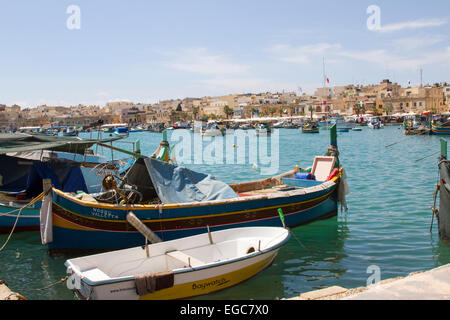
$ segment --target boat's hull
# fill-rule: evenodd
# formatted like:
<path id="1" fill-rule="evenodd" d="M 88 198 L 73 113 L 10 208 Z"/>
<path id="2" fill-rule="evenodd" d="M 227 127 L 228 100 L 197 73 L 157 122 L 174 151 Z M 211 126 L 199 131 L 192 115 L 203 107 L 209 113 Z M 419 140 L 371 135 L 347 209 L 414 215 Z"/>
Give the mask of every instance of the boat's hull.
<path id="1" fill-rule="evenodd" d="M 450 127 L 442 127 L 434 126 L 434 124 L 431 128 L 430 134 L 435 135 L 450 135 Z"/>
<path id="2" fill-rule="evenodd" d="M 82 249 L 113 249 L 126 248 L 143 245 L 145 241 L 144 237 L 129 224 L 126 219 L 127 212 L 131 211 L 164 241 L 185 237 L 205 232 L 207 226 L 214 231 L 228 228 L 262 226 L 282 226 L 277 209 L 282 207 L 285 217 L 285 222 L 288 227 L 293 227 L 337 214 L 337 184 L 330 181 L 326 186 L 318 186 L 313 191 L 293 196 L 273 197 L 259 197 L 255 199 L 238 198 L 232 201 L 216 202 L 212 204 L 193 203 L 192 205 L 138 206 L 112 206 L 87 203 L 72 199 L 60 191 L 53 190 L 53 241 L 47 245 L 50 251 Z"/>
<path id="3" fill-rule="evenodd" d="M 314 133 L 319 133 L 319 129 L 302 129 L 302 132 L 305 133 L 311 133 L 309 134 Z"/>
<path id="4" fill-rule="evenodd" d="M 180 273 L 174 275 L 174 284 L 172 287 L 160 290 L 141 296 L 136 293 L 136 286 L 134 280 L 130 280 L 94 286 L 87 283 L 81 279 L 81 287 L 78 291 L 83 297 L 95 300 L 162 300 L 183 299 L 208 294 L 229 288 L 247 280 L 253 277 L 268 267 L 272 264 L 277 254 L 279 249 L 277 249 L 249 258 L 239 260 L 209 268 Z"/>
<path id="5" fill-rule="evenodd" d="M 19 212 L 20 206 L 16 205 L 11 205 L 4 203 L 0 203 L 0 233 L 10 233 L 14 225 L 16 225 L 15 232 L 22 231 L 34 231 L 39 230 L 40 226 L 40 208 L 41 202 L 35 203 L 35 207 L 22 209 L 19 218 L 17 219 Z"/>

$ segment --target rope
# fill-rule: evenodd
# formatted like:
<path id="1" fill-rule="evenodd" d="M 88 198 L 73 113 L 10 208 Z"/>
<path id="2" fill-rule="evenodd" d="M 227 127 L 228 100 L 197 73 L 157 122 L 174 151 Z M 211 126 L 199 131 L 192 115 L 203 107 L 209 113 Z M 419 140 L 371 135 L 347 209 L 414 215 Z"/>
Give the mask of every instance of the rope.
<path id="1" fill-rule="evenodd" d="M 69 275 L 68 275 L 63 278 L 47 286 L 42 288 L 34 289 L 32 290 L 46 290 L 58 284 L 63 283 L 69 278 Z"/>
<path id="2" fill-rule="evenodd" d="M 5 242 L 1 248 L 0 247 L 0 252 L 4 249 L 12 236 L 16 227 L 18 221 L 23 209 L 43 199 L 43 198 L 45 194 L 43 191 L 42 193 L 33 199 L 32 201 L 21 208 L 20 208 L 16 218 L 12 229 Z"/>
<path id="3" fill-rule="evenodd" d="M 436 203 L 437 195 L 439 191 L 439 184 L 440 183 L 436 184 L 436 188 L 434 194 L 434 203 L 432 208 L 431 206 L 432 214 L 432 218 L 430 228 L 430 233 L 432 230 L 432 228 L 434 220 L 434 216 L 438 214 L 438 210 L 436 208 Z"/>
<path id="4" fill-rule="evenodd" d="M 295 235 L 294 232 L 291 231 L 291 234 L 294 238 L 300 245 L 302 248 L 308 251 L 310 251 L 309 249 L 305 247 Z"/>

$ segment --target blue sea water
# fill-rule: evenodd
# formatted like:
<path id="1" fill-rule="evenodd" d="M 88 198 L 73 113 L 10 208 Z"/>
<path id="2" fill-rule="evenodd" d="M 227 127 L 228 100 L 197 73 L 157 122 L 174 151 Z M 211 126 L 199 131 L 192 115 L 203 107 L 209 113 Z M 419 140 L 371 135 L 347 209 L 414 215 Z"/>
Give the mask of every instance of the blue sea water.
<path id="1" fill-rule="evenodd" d="M 374 266 L 380 269 L 381 280 L 401 276 L 405 276 L 412 272 L 427 270 L 450 262 L 450 247 L 439 239 L 436 221 L 430 233 L 431 209 L 435 187 L 438 178 L 437 155 L 426 157 L 440 150 L 438 136 L 405 136 L 397 125 L 379 130 L 364 129 L 360 132 L 337 133 L 341 164 L 345 168 L 350 192 L 347 196 L 348 212 L 340 211 L 337 217 L 315 222 L 293 229 L 294 236 L 280 251 L 273 265 L 255 277 L 235 287 L 196 299 L 264 299 L 287 298 L 312 290 L 335 285 L 350 288 L 365 286 Z M 0 254 L 0 278 L 8 283 L 9 287 L 30 299 L 74 299 L 73 294 L 62 283 L 45 290 L 36 290 L 58 281 L 65 276 L 64 261 L 72 256 L 65 255 L 49 256 L 40 242 L 39 232 L 15 233 L 6 248 Z M 324 155 L 329 145 L 329 132 L 322 128 L 320 134 L 303 134 L 298 129 L 280 129 L 278 138 L 268 142 L 270 151 L 274 142 L 278 145 L 277 173 L 281 173 L 292 169 L 297 165 L 305 168 L 311 166 L 316 155 Z M 244 163 L 184 164 L 194 170 L 211 174 L 228 183 L 265 178 L 260 173 L 265 164 L 249 160 L 251 152 L 247 151 Z M 130 133 L 127 141 L 140 140 L 142 152 L 148 156 L 155 151 L 161 140 L 162 134 L 146 132 Z M 175 153 L 185 146 L 185 141 L 175 146 Z M 106 157 L 111 158 L 111 150 L 100 150 Z M 131 149 L 131 144 L 116 144 L 122 148 Z M 205 141 L 203 151 L 209 152 L 207 148 L 212 142 Z M 0 245 L 6 240 L 6 235 L 0 235 Z M 237 144 L 234 148 L 250 148 Z M 224 157 L 231 151 L 224 149 Z M 114 152 L 114 159 L 122 156 Z M 90 134 L 84 133 L 82 137 L 88 138 Z"/>

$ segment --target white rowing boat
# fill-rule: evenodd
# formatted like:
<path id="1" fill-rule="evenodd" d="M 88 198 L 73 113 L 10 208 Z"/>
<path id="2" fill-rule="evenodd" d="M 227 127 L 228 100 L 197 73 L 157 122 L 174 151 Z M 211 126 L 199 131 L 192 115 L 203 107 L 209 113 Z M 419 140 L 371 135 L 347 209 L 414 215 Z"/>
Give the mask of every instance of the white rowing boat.
<path id="1" fill-rule="evenodd" d="M 245 228 L 235 228 L 212 232 L 170 241 L 155 243 L 151 245 L 109 252 L 66 260 L 67 272 L 70 276 L 68 286 L 76 290 L 85 299 L 106 300 L 118 299 L 122 300 L 135 299 L 180 299 L 212 293 L 238 284 L 256 275 L 272 264 L 281 246 L 287 242 L 291 233 L 286 229 L 278 227 L 249 227 Z"/>

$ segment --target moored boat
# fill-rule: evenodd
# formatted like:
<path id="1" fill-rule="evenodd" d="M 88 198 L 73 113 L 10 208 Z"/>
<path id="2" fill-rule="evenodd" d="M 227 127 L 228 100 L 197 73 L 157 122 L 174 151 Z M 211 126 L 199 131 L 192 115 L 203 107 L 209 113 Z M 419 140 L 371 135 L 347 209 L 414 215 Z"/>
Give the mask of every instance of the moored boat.
<path id="1" fill-rule="evenodd" d="M 104 175 L 118 172 L 116 164 L 107 162 L 103 157 L 92 154 L 87 154 L 87 149 L 98 141 L 36 135 L 17 134 L 9 135 L 0 135 L 0 179 L 0 232 L 10 232 L 13 227 L 18 231 L 39 230 L 41 201 L 39 200 L 24 208 L 41 193 L 44 179 L 50 179 L 52 184 L 68 191 L 92 193 L 101 191 L 101 183 Z M 50 151 L 54 149 L 59 150 L 78 152 L 74 153 L 58 151 Z M 106 139 L 99 142 L 113 141 L 117 139 Z"/>
<path id="2" fill-rule="evenodd" d="M 446 121 L 448 122 L 440 123 L 432 123 L 431 128 L 430 134 L 437 135 L 450 135 L 450 121 Z"/>
<path id="3" fill-rule="evenodd" d="M 337 128 L 337 132 L 348 132 L 354 128 L 355 126 L 355 122 L 351 120 L 346 120 L 343 116 L 339 115 L 338 115 L 331 118 L 331 125 L 333 125 L 335 124 Z"/>
<path id="4" fill-rule="evenodd" d="M 316 122 L 308 121 L 306 122 L 305 122 L 302 128 L 302 132 L 305 133 L 319 133 L 319 127 Z"/>
<path id="5" fill-rule="evenodd" d="M 373 129 L 380 129 L 384 127 L 383 123 L 382 123 L 380 118 L 378 117 L 372 117 L 367 120 L 368 125 L 368 128 Z"/>
<path id="6" fill-rule="evenodd" d="M 145 238 L 127 222 L 126 215 L 131 210 L 149 228 L 165 241 L 193 235 L 200 233 L 209 225 L 212 231 L 230 228 L 258 226 L 279 226 L 278 207 L 285 211 L 285 219 L 287 227 L 293 227 L 319 219 L 336 215 L 338 210 L 338 200 L 343 201 L 342 193 L 345 176 L 337 155 L 336 131 L 334 126 L 331 132 L 331 145 L 326 157 L 316 157 L 312 169 L 317 181 L 303 181 L 295 178 L 295 169 L 271 178 L 228 185 L 213 178 L 209 175 L 197 172 L 152 158 L 142 157 L 135 162 L 119 186 L 104 193 L 81 199 L 75 195 L 53 188 L 51 195 L 53 214 L 52 242 L 47 244 L 50 251 L 81 249 L 116 249 L 132 247 L 144 244 Z M 125 199 L 137 199 L 131 202 Z"/>
<path id="7" fill-rule="evenodd" d="M 181 299 L 208 294 L 234 286 L 256 275 L 271 265 L 275 259 L 280 248 L 288 241 L 290 234 L 288 230 L 280 227 L 254 227 L 252 228 L 238 228 L 212 232 L 175 240 L 156 243 L 146 246 L 115 251 L 67 260 L 65 264 L 73 286 L 84 299 L 94 300 Z"/>
<path id="8" fill-rule="evenodd" d="M 266 136 L 271 134 L 271 129 L 269 125 L 265 123 L 260 123 L 255 126 L 255 134 L 258 136 Z"/>
<path id="9" fill-rule="evenodd" d="M 115 135 L 120 136 L 128 136 L 129 134 L 129 128 L 125 126 L 123 127 L 117 127 L 114 132 Z"/>
<path id="10" fill-rule="evenodd" d="M 76 128 L 72 127 L 67 127 L 67 128 L 63 130 L 63 136 L 67 136 L 69 137 L 73 136 L 77 136 L 79 132 L 78 131 Z"/>

